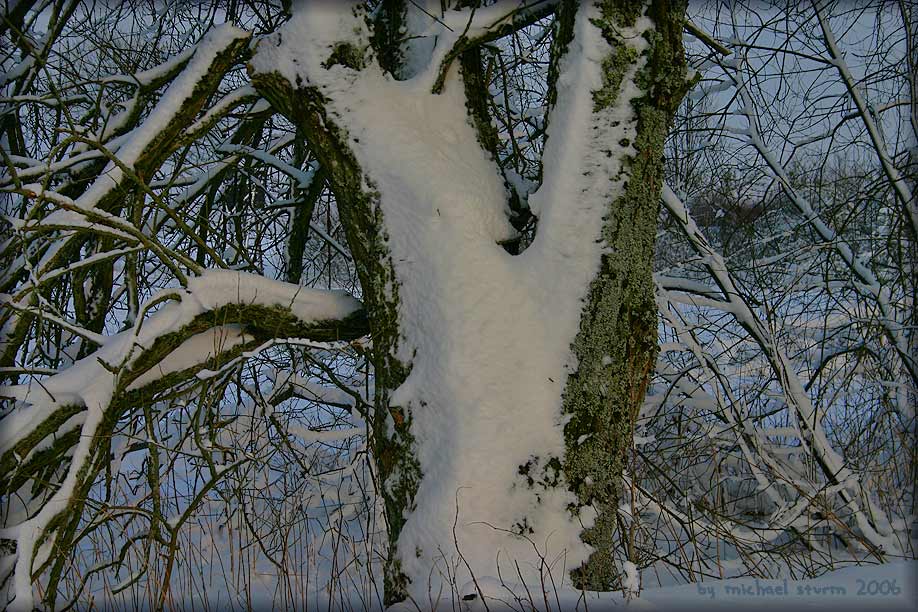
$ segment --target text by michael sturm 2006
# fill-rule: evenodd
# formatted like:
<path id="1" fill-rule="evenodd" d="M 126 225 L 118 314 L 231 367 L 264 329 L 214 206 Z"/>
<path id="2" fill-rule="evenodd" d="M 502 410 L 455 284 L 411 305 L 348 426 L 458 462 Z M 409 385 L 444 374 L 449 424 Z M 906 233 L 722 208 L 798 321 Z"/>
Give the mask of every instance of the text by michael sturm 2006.
<path id="1" fill-rule="evenodd" d="M 697 584 L 698 594 L 715 600 L 718 596 L 729 597 L 770 598 L 795 597 L 845 597 L 851 594 L 857 596 L 898 596 L 903 592 L 896 579 L 865 580 L 856 578 L 854 588 L 849 584 L 838 584 L 795 582 L 791 583 L 786 579 L 779 581 L 766 581 L 755 579 L 748 582 L 735 581 L 724 585 L 706 585 L 702 583 Z"/>

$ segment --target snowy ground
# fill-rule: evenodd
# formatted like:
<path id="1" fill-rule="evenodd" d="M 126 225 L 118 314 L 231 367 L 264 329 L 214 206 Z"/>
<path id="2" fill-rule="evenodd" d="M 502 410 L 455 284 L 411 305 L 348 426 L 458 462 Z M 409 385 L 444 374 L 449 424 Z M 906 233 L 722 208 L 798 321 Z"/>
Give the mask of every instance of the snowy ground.
<path id="1" fill-rule="evenodd" d="M 694 584 L 643 590 L 638 596 L 627 602 L 620 592 L 587 596 L 575 591 L 563 591 L 556 595 L 550 592 L 546 601 L 535 585 L 530 586 L 536 610 L 551 610 L 695 610 L 771 609 L 792 610 L 918 610 L 916 586 L 918 564 L 914 561 L 901 561 L 882 565 L 853 567 L 837 570 L 812 580 L 761 580 L 749 578 L 709 581 Z M 471 611 L 498 610 L 531 610 L 528 595 L 516 600 L 508 588 L 503 587 L 496 581 L 479 581 L 479 586 L 485 597 L 484 603 L 478 598 L 464 603 L 464 608 Z M 449 603 L 445 602 L 440 609 L 451 610 Z M 416 609 L 407 605 L 403 610 Z M 518 596 L 520 590 L 512 589 Z"/>
<path id="2" fill-rule="evenodd" d="M 640 598 L 639 609 L 649 609 L 742 608 L 754 607 L 792 609 L 834 609 L 843 608 L 866 609 L 915 609 L 918 566 L 913 560 L 876 566 L 852 567 L 834 571 L 812 580 L 772 580 L 738 579 L 715 581 L 645 591 Z"/>
<path id="3" fill-rule="evenodd" d="M 508 610 L 523 612 L 610 611 L 767 610 L 918 610 L 918 562 L 911 560 L 878 565 L 850 567 L 830 572 L 816 579 L 793 579 L 762 580 L 750 578 L 705 581 L 700 583 L 658 588 L 647 588 L 629 600 L 620 592 L 586 595 L 568 588 L 543 590 L 541 585 L 504 583 L 492 578 L 482 578 L 459 589 L 460 596 L 442 596 L 438 602 L 403 603 L 389 608 L 391 612 L 438 610 L 453 612 L 493 612 Z M 279 603 L 272 595 L 272 581 L 263 574 L 246 595 L 226 592 L 225 587 L 207 591 L 207 601 L 173 592 L 172 609 L 203 610 L 382 610 L 381 602 L 355 596 L 345 602 L 338 596 L 330 603 L 326 593 L 314 591 L 296 603 Z M 101 609 L 146 608 L 141 600 L 94 602 Z"/>

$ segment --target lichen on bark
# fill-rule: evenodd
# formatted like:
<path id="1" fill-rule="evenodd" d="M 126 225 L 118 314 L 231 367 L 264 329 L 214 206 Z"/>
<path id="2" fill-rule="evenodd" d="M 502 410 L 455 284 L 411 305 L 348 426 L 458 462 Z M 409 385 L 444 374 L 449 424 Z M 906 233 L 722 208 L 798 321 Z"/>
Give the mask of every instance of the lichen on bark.
<path id="1" fill-rule="evenodd" d="M 634 146 L 637 154 L 623 159 L 624 192 L 610 203 L 601 234 L 607 249 L 601 260 L 600 269 L 589 288 L 578 333 L 571 347 L 579 365 L 570 375 L 563 395 L 563 412 L 570 417 L 564 429 L 565 444 L 564 473 L 568 487 L 576 494 L 580 506 L 592 506 L 597 513 L 593 524 L 582 532 L 581 539 L 593 549 L 589 559 L 571 575 L 578 587 L 591 590 L 611 590 L 619 579 L 614 557 L 617 517 L 626 452 L 632 443 L 634 423 L 645 394 L 657 353 L 657 315 L 653 292 L 652 263 L 663 168 L 663 144 L 674 113 L 688 86 L 681 36 L 685 5 L 664 0 L 653 0 L 646 13 L 655 26 L 648 32 L 646 49 L 640 55 L 621 38 L 620 28 L 634 26 L 640 14 L 635 3 L 619 0 L 599 2 L 602 18 L 593 22 L 613 49 L 603 62 L 603 86 L 593 94 L 595 113 L 617 102 L 626 75 L 643 61 L 634 78 L 642 95 L 632 102 L 637 119 Z M 571 29 L 572 19 L 559 22 Z M 575 10 L 574 2 L 561 9 Z"/>
<path id="2" fill-rule="evenodd" d="M 367 312 L 373 345 L 371 356 L 375 379 L 374 412 L 370 415 L 371 443 L 388 532 L 389 552 L 384 568 L 384 601 L 387 605 L 405 599 L 407 581 L 396 555 L 398 538 L 414 500 L 422 474 L 414 449 L 415 441 L 411 431 L 411 411 L 405 406 L 390 406 L 390 396 L 407 378 L 412 365 L 397 358 L 401 332 L 398 325 L 399 289 L 379 201 L 380 195 L 363 171 L 350 148 L 347 135 L 327 112 L 327 101 L 317 87 L 294 85 L 277 72 L 251 74 L 253 84 L 271 103 L 303 132 L 328 177 L 328 182 L 338 204 L 339 215 L 363 290 L 362 299 Z"/>
<path id="3" fill-rule="evenodd" d="M 610 203 L 601 236 L 609 248 L 588 293 L 573 351 L 580 365 L 570 376 L 563 398 L 563 410 L 571 417 L 564 430 L 565 457 L 535 457 L 520 474 L 523 484 L 532 488 L 536 499 L 540 490 L 568 485 L 581 505 L 568 508 L 575 517 L 580 507 L 593 504 L 599 512 L 595 524 L 581 535 L 595 552 L 574 577 L 580 587 L 610 589 L 617 575 L 611 559 L 624 452 L 630 443 L 636 410 L 642 401 L 656 353 L 656 319 L 651 266 L 662 171 L 662 145 L 672 114 L 686 86 L 681 44 L 682 6 L 656 0 L 647 13 L 657 26 L 642 56 L 620 38 L 619 29 L 633 25 L 641 14 L 633 3 L 620 0 L 603 2 L 597 26 L 613 49 L 604 63 L 604 85 L 593 94 L 594 111 L 599 112 L 617 103 L 630 72 L 646 58 L 646 65 L 637 75 L 637 86 L 645 93 L 635 104 L 637 119 L 636 155 L 624 160 L 625 192 Z M 327 111 L 327 103 L 318 87 L 288 82 L 279 73 L 252 74 L 252 81 L 261 94 L 301 129 L 329 177 L 360 278 L 372 330 L 376 396 L 371 438 L 385 509 L 390 547 L 384 573 L 384 603 L 389 604 L 406 599 L 408 581 L 397 555 L 399 539 L 413 506 L 422 475 L 411 431 L 412 412 L 425 406 L 389 406 L 390 394 L 406 380 L 412 363 L 399 360 L 399 285 L 389 250 L 378 194 L 356 160 L 347 137 Z M 404 17 L 404 2 L 385 1 L 378 16 L 372 43 L 377 60 L 385 71 L 398 76 L 401 60 L 399 26 Z M 486 151 L 494 144 L 486 105 L 473 104 L 486 100 L 482 83 L 473 82 L 481 62 L 471 48 L 460 54 L 471 116 Z M 554 105 L 559 62 L 573 37 L 577 0 L 565 0 L 559 8 L 557 37 L 550 72 L 549 107 Z M 532 528 L 523 515 L 515 528 L 523 536 Z"/>

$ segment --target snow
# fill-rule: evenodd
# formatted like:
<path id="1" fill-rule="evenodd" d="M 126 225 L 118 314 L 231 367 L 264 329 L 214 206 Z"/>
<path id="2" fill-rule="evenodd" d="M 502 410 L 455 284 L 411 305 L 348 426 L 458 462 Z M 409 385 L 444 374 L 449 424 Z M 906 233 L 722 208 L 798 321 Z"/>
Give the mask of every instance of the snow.
<path id="1" fill-rule="evenodd" d="M 257 149 L 239 144 L 224 144 L 217 147 L 217 151 L 225 153 L 244 153 L 257 159 L 280 170 L 296 180 L 299 187 L 304 189 L 309 187 L 315 174 L 315 170 L 305 171 L 299 169 L 283 161 L 274 155 L 265 150 Z"/>
<path id="2" fill-rule="evenodd" d="M 87 398 L 95 396 L 104 398 L 108 392 L 97 390 L 97 383 L 107 389 L 111 374 L 100 362 L 114 366 L 130 367 L 128 359 L 137 358 L 133 347 L 150 347 L 159 336 L 176 331 L 202 313 L 233 303 L 245 303 L 284 307 L 305 323 L 344 318 L 361 308 L 360 302 L 342 291 L 327 291 L 310 289 L 238 271 L 210 270 L 199 276 L 190 278 L 185 290 L 165 290 L 151 298 L 146 304 L 155 303 L 172 294 L 181 296 L 181 302 L 172 302 L 145 320 L 139 321 L 134 328 L 104 339 L 100 350 L 38 385 L 24 385 L 5 387 L 7 396 L 32 405 L 16 407 L 6 418 L 4 427 L 0 432 L 0 452 L 4 452 L 40 423 L 58 406 L 73 402 L 89 404 Z M 242 336 L 236 327 L 222 326 L 191 338 L 170 354 L 159 372 L 168 373 L 194 363 L 200 363 L 213 353 L 214 341 L 238 342 Z M 152 370 L 143 375 L 151 382 L 155 377 Z"/>
<path id="3" fill-rule="evenodd" d="M 895 190 L 907 214 L 914 232 L 918 232 L 918 205 L 905 179 L 898 171 L 887 149 L 887 145 L 880 128 L 874 119 L 876 112 L 869 108 L 861 88 L 854 78 L 838 46 L 831 28 L 820 9 L 816 6 L 816 12 L 832 62 L 846 86 L 849 94 L 858 110 L 859 117 L 863 122 L 882 167 L 891 185 Z"/>
<path id="4" fill-rule="evenodd" d="M 563 488 L 541 491 L 540 505 L 519 476 L 518 467 L 531 461 L 534 448 L 542 461 L 564 455 L 560 394 L 573 359 L 568 345 L 577 332 L 583 297 L 598 268 L 602 249 L 599 237 L 603 214 L 625 178 L 616 177 L 621 157 L 634 149 L 613 144 L 635 135 L 630 100 L 639 93 L 635 86 L 627 87 L 614 107 L 593 118 L 591 91 L 602 87 L 601 62 L 610 49 L 590 20 L 596 7 L 583 7 L 560 82 L 558 106 L 551 119 L 545 156 L 546 180 L 529 199 L 541 219 L 538 238 L 522 256 L 510 257 L 497 243 L 513 235 L 504 211 L 507 196 L 497 167 L 480 148 L 467 117 L 461 85 L 449 77 L 442 95 L 430 95 L 443 57 L 467 23 L 468 13 L 446 28 L 416 14 L 409 20 L 424 38 L 409 54 L 409 80 L 396 82 L 372 64 L 358 73 L 343 66 L 320 67 L 335 43 L 346 39 L 363 48 L 368 33 L 346 4 L 316 3 L 302 6 L 280 33 L 261 42 L 250 66 L 257 72 L 278 71 L 292 83 L 318 88 L 326 99 L 330 119 L 347 132 L 349 143 L 374 190 L 378 191 L 399 286 L 401 343 L 398 358 L 412 364 L 411 374 L 391 396 L 391 404 L 409 408 L 423 477 L 397 546 L 403 571 L 412 578 L 411 596 L 425 602 L 459 554 L 474 574 L 493 572 L 497 550 L 503 559 L 517 559 L 524 579 L 540 581 L 539 556 L 566 555 L 552 570 L 558 582 L 590 554 L 578 535 L 593 519 L 591 508 L 583 509 L 577 520 L 569 520 L 567 507 L 575 498 Z M 642 18 L 635 29 L 621 33 L 640 51 L 650 21 Z M 506 531 L 523 519 L 534 529 L 533 544 Z M 469 28 L 485 27 L 496 19 L 497 9 L 477 12 Z M 457 575 L 470 577 L 460 563 Z"/>
<path id="5" fill-rule="evenodd" d="M 303 322 L 316 322 L 343 318 L 362 308 L 360 302 L 343 291 L 310 289 L 260 276 L 237 271 L 223 270 L 208 270 L 204 274 L 189 279 L 187 290 L 189 296 L 183 299 L 183 303 L 190 300 L 197 304 L 197 313 L 215 309 L 233 303 L 261 304 L 268 306 L 280 306 L 286 308 Z"/>
<path id="6" fill-rule="evenodd" d="M 627 597 L 635 596 L 640 590 L 640 577 L 637 566 L 632 561 L 628 560 L 623 562 L 622 567 L 622 588 Z"/>
<path id="7" fill-rule="evenodd" d="M 911 560 L 878 565 L 849 566 L 827 572 L 817 578 L 779 577 L 764 579 L 749 577 L 707 580 L 695 583 L 661 587 L 653 585 L 654 572 L 634 566 L 632 576 L 643 575 L 643 588 L 629 595 L 621 590 L 603 593 L 578 591 L 568 587 L 538 582 L 520 583 L 516 577 L 481 576 L 458 585 L 452 595 L 448 589 L 420 609 L 457 610 L 465 612 L 494 612 L 512 610 L 603 612 L 633 610 L 653 612 L 675 610 L 856 610 L 915 610 L 917 561 Z M 250 605 L 236 594 L 219 587 L 208 587 L 203 601 L 200 594 L 193 591 L 174 592 L 172 596 L 179 609 L 204 609 L 206 604 L 212 608 L 217 602 L 236 602 L 231 608 L 224 603 L 222 609 L 278 609 L 284 607 L 278 601 L 277 577 L 266 573 L 251 585 Z M 328 601 L 328 593 L 317 589 L 307 594 L 317 609 L 382 610 L 380 603 L 357 598 Z M 409 601 L 389 607 L 387 612 L 415 612 L 419 609 Z M 117 598 L 110 602 L 97 595 L 94 602 L 99 606 L 119 609 Z M 138 571 L 116 584 L 115 592 L 140 576 Z M 346 574 L 341 579 L 357 578 Z"/>
<path id="8" fill-rule="evenodd" d="M 224 115 L 234 107 L 251 100 L 256 102 L 259 98 L 257 93 L 253 87 L 249 86 L 242 86 L 228 93 L 217 102 L 210 107 L 204 114 L 184 131 L 185 135 L 193 135 L 199 130 L 206 127 L 217 120 Z"/>
<path id="9" fill-rule="evenodd" d="M 250 33 L 225 23 L 211 30 L 195 48 L 194 54 L 183 71 L 168 87 L 145 120 L 124 137 L 124 141 L 117 149 L 118 160 L 130 170 L 147 149 L 171 122 L 186 100 L 192 96 L 195 88 L 208 71 L 218 55 L 236 42 L 250 37 Z M 102 198 L 126 179 L 124 171 L 118 164 L 110 163 L 89 188 L 76 200 L 75 205 L 80 208 L 94 208 Z M 49 215 L 45 222 L 50 225 L 61 212 L 56 212 Z"/>
<path id="10" fill-rule="evenodd" d="M 459 590 L 461 609 L 466 611 L 547 610 L 607 612 L 613 610 L 630 610 L 653 611 L 712 609 L 721 610 L 754 609 L 831 610 L 914 610 L 916 598 L 915 581 L 918 564 L 913 560 L 879 565 L 855 566 L 834 570 L 813 579 L 778 578 L 774 579 L 736 578 L 704 581 L 693 584 L 656 588 L 646 588 L 637 592 L 586 593 L 567 588 L 554 589 L 549 585 L 544 597 L 541 584 L 520 584 L 487 576 L 468 583 Z M 639 569 L 630 562 L 624 562 L 628 585 L 637 583 Z M 404 603 L 390 608 L 390 612 L 404 612 L 417 609 Z M 442 609 L 451 609 L 449 599 L 441 597 L 439 603 Z"/>
<path id="11" fill-rule="evenodd" d="M 0 531 L 3 537 L 16 540 L 18 556 L 14 576 L 15 599 L 10 610 L 31 610 L 33 606 L 31 571 L 34 563 L 39 565 L 50 551 L 49 545 L 36 551 L 37 543 L 46 526 L 67 507 L 77 486 L 83 466 L 89 459 L 94 437 L 116 390 L 121 372 L 129 369 L 138 356 L 159 337 L 178 330 L 201 314 L 232 303 L 249 303 L 284 307 L 305 323 L 346 317 L 360 308 L 360 302 L 342 292 L 315 290 L 236 271 L 209 270 L 197 277 L 191 277 L 185 289 L 167 289 L 152 297 L 140 311 L 145 312 L 151 306 L 168 298 L 173 299 L 148 317 L 137 322 L 134 328 L 100 340 L 102 345 L 99 350 L 65 370 L 47 378 L 40 383 L 4 387 L 4 395 L 17 401 L 16 407 L 4 417 L 4 426 L 0 431 L 0 455 L 37 428 L 58 408 L 70 404 L 82 405 L 86 409 L 81 418 L 68 421 L 70 425 L 80 428 L 81 434 L 65 478 L 60 487 L 35 516 Z M 234 326 L 220 326 L 186 340 L 161 363 L 138 379 L 138 385 L 151 383 L 163 375 L 203 363 L 214 354 L 220 344 L 234 345 L 244 341 L 244 335 Z M 63 433 L 62 429 L 52 435 Z"/>
<path id="12" fill-rule="evenodd" d="M 795 436 L 808 454 L 819 458 L 824 476 L 832 493 L 837 493 L 855 519 L 858 528 L 870 542 L 883 552 L 899 556 L 903 554 L 903 545 L 891 531 L 879 529 L 877 525 L 888 524 L 889 520 L 869 496 L 843 458 L 831 445 L 810 396 L 804 389 L 783 349 L 777 344 L 773 335 L 751 309 L 737 289 L 722 257 L 712 249 L 699 228 L 686 212 L 683 204 L 668 185 L 664 184 L 662 193 L 664 202 L 674 218 L 684 225 L 685 233 L 722 289 L 728 303 L 714 306 L 732 314 L 749 332 L 761 346 L 774 372 L 778 375 L 796 432 Z M 761 471 L 760 463 L 775 469 L 775 473 L 783 473 L 772 452 L 761 443 L 761 435 L 751 437 L 755 454 L 742 436 L 737 441 L 757 480 L 765 492 L 780 506 L 783 502 Z M 687 335 L 680 333 L 680 337 L 690 348 L 700 362 L 704 362 L 701 347 Z M 733 427 L 738 427 L 737 416 L 748 414 L 746 407 L 740 401 L 737 413 L 725 410 L 724 414 Z M 667 314 L 668 308 L 660 303 L 662 314 L 674 328 L 681 331 L 683 325 Z M 816 495 L 819 487 L 809 482 L 801 481 L 797 484 L 810 495 Z M 747 421 L 742 421 L 743 427 L 752 430 Z M 692 300 L 697 303 L 703 300 L 694 296 Z M 792 523 L 787 519 L 785 527 Z"/>
<path id="13" fill-rule="evenodd" d="M 158 364 L 136 379 L 127 387 L 127 391 L 137 390 L 170 374 L 184 370 L 209 360 L 219 354 L 252 340 L 242 332 L 242 327 L 238 325 L 228 325 L 217 327 L 195 335 L 185 341 Z"/>
<path id="14" fill-rule="evenodd" d="M 579 542 L 579 530 L 592 519 L 588 509 L 575 521 L 562 520 L 571 497 L 561 490 L 544 495 L 540 506 L 520 484 L 517 471 L 537 446 L 542 459 L 563 454 L 559 393 L 574 362 L 567 345 L 577 330 L 582 299 L 604 247 L 598 240 L 604 210 L 620 187 L 618 159 L 634 150 L 614 143 L 634 137 L 629 99 L 638 94 L 629 77 L 617 107 L 593 118 L 591 91 L 601 84 L 599 63 L 608 50 L 583 9 L 559 84 L 559 104 L 551 111 L 542 188 L 511 172 L 508 177 L 540 217 L 539 237 L 523 255 L 511 258 L 496 244 L 514 233 L 505 218 L 506 193 L 495 165 L 475 144 L 453 68 L 442 96 L 429 93 L 442 61 L 460 34 L 480 35 L 520 4 L 503 0 L 482 10 L 448 12 L 440 24 L 411 8 L 408 81 L 397 83 L 371 66 L 359 74 L 339 65 L 326 71 L 321 65 L 336 41 L 366 36 L 363 21 L 344 6 L 318 2 L 301 9 L 280 35 L 265 38 L 252 64 L 259 70 L 279 70 L 292 81 L 319 88 L 329 101 L 329 119 L 343 127 L 386 219 L 389 246 L 400 280 L 401 359 L 414 365 L 411 375 L 391 400 L 411 410 L 425 476 L 398 547 L 404 570 L 415 579 L 411 594 L 425 609 L 432 589 L 453 587 L 435 574 L 453 568 L 463 609 L 498 609 L 495 600 L 523 600 L 562 608 L 607 609 L 628 605 L 646 609 L 807 605 L 811 608 L 908 606 L 914 602 L 914 562 L 844 569 L 810 580 L 737 578 L 664 588 L 646 588 L 654 577 L 631 561 L 622 561 L 622 594 L 587 595 L 570 590 L 565 575 L 590 551 Z M 9 388 L 18 402 L 0 433 L 0 453 L 64 403 L 78 403 L 86 407 L 37 444 L 33 454 L 65 432 L 80 429 L 82 436 L 62 488 L 40 513 L 1 533 L 20 542 L 14 609 L 31 609 L 30 557 L 47 558 L 50 548 L 35 549 L 41 530 L 69 500 L 77 472 L 118 381 L 111 368 L 128 368 L 143 348 L 207 310 L 238 302 L 284 306 L 306 322 L 345 316 L 361 306 L 346 294 L 313 291 L 233 271 L 207 271 L 183 287 L 165 291 L 150 300 L 173 298 L 130 330 L 114 336 L 85 335 L 103 346 L 95 355 L 37 385 Z M 724 260 L 711 249 L 670 189 L 663 193 L 675 219 L 685 218 L 690 238 L 723 291 L 726 301 L 690 294 L 694 291 L 716 296 L 720 290 L 691 280 L 659 276 L 671 301 L 716 307 L 747 326 L 764 348 L 799 422 L 788 427 L 755 430 L 738 419 L 748 412 L 741 399 L 716 396 L 687 378 L 672 384 L 686 399 L 681 404 L 700 412 L 730 404 L 729 421 L 701 432 L 722 445 L 731 429 L 750 433 L 736 442 L 752 467 L 760 495 L 771 501 L 769 538 L 777 539 L 789 528 L 806 527 L 807 494 L 845 495 L 863 488 L 818 425 L 820 415 L 770 331 L 738 296 Z M 154 132 L 164 126 L 214 52 L 246 33 L 227 27 L 215 29 L 205 43 L 136 78 L 147 81 L 194 58 L 142 127 L 107 144 L 130 166 Z M 804 494 L 789 502 L 762 472 L 793 450 L 765 448 L 765 436 L 797 437 L 825 462 L 835 483 L 815 492 L 810 481 L 796 482 Z M 133 390 L 209 360 L 216 352 L 250 341 L 238 325 L 224 325 L 191 337 L 127 388 Z M 881 320 L 905 356 L 902 317 L 890 305 L 889 291 L 816 214 L 810 204 L 792 193 L 795 204 L 863 281 L 858 287 L 885 308 Z M 890 552 L 903 552 L 891 532 L 905 528 L 903 519 L 890 520 L 863 495 L 849 501 L 861 533 Z M 275 386 L 292 385 L 309 400 L 353 407 L 356 397 L 301 376 L 288 376 Z M 230 165 L 243 153 L 283 170 L 303 186 L 313 177 L 274 156 L 269 152 L 232 145 L 221 147 Z M 353 420 L 347 428 L 325 430 L 290 424 L 288 432 L 307 442 L 332 442 L 366 433 Z M 789 183 L 778 158 L 768 152 L 756 130 L 751 101 L 739 104 L 750 126 L 726 128 L 749 138 L 781 180 Z M 193 131 L 254 91 L 245 87 L 230 92 L 188 130 Z M 89 212 L 60 211 L 45 220 L 66 228 L 91 225 Z M 37 184 L 26 186 L 68 208 L 92 208 L 95 195 L 73 202 Z M 22 177 L 55 171 L 97 155 L 87 152 L 56 164 L 24 170 Z M 523 517 L 535 530 L 531 543 L 501 532 Z M 514 577 L 513 561 L 520 562 L 520 583 L 493 576 L 497 551 Z M 87 194 L 103 193 L 122 177 L 120 169 L 111 166 Z M 112 216 L 108 232 L 133 245 L 132 228 Z M 649 21 L 643 20 L 624 34 L 640 50 Z M 664 345 L 663 350 L 687 351 L 703 362 L 703 347 L 696 343 Z M 735 87 L 737 82 L 721 79 L 698 93 L 700 97 Z M 888 381 L 897 388 L 901 413 L 914 417 L 902 384 Z M 554 561 L 552 570 L 558 586 L 546 587 L 542 557 Z M 33 286 L 70 271 L 63 269 L 33 278 Z M 312 229 L 341 253 L 345 250 L 316 225 Z M 195 194 L 211 177 L 205 171 L 187 193 Z M 654 435 L 635 435 L 634 446 L 654 443 Z M 254 593 L 255 601 L 272 601 L 273 590 Z M 651 397 L 641 414 L 646 415 L 663 401 Z M 341 502 L 352 493 L 329 491 L 329 497 Z M 138 250 L 131 247 L 93 257 L 107 257 Z M 217 463 L 217 475 L 237 464 Z M 66 328 L 69 323 L 49 315 L 48 320 Z M 419 2 L 433 12 L 440 2 Z M 29 229 L 13 218 L 14 230 Z"/>
<path id="15" fill-rule="evenodd" d="M 918 371 L 918 362 L 909 347 L 902 322 L 906 315 L 888 300 L 888 291 L 877 276 L 856 254 L 856 249 L 826 223 L 810 202 L 794 187 L 785 166 L 773 150 L 767 146 L 757 126 L 754 102 L 747 86 L 742 62 L 737 58 L 729 58 L 733 61 L 723 61 L 724 65 L 733 69 L 725 71 L 736 87 L 742 111 L 749 125 L 744 129 L 727 126 L 728 130 L 748 137 L 748 143 L 752 145 L 779 182 L 790 200 L 813 230 L 828 244 L 832 247 L 850 269 L 857 281 L 853 285 L 874 302 L 881 312 L 878 319 L 895 348 L 906 369 L 913 375 Z M 915 209 L 914 198 L 894 169 L 883 161 L 889 157 L 868 112 L 861 112 L 869 133 L 891 184 L 896 190 L 914 227 L 918 227 Z M 915 408 L 907 404 L 897 404 L 904 421 L 909 422 L 915 420 Z M 833 56 L 838 53 L 827 25 L 820 18 L 826 38 Z M 838 66 L 840 74 L 851 90 L 855 90 L 850 73 L 842 66 Z M 851 93 L 860 109 L 864 103 L 856 93 Z"/>
<path id="16" fill-rule="evenodd" d="M 128 74 L 111 75 L 101 80 L 105 83 L 112 82 L 120 82 L 129 84 L 148 85 L 166 77 L 171 73 L 180 69 L 189 62 L 195 51 L 194 46 L 181 52 L 171 57 L 166 61 L 149 69 L 132 74 Z"/>

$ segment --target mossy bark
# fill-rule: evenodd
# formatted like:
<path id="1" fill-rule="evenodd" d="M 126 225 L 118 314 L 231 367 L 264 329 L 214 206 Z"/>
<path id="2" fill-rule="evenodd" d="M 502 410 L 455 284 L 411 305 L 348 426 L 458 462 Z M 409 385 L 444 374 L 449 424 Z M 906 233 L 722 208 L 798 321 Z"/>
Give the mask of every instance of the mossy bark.
<path id="1" fill-rule="evenodd" d="M 326 112 L 326 101 L 317 88 L 296 86 L 277 73 L 257 73 L 252 75 L 253 85 L 304 133 L 322 167 L 337 203 L 340 217 L 363 291 L 363 302 L 368 315 L 373 346 L 371 356 L 375 379 L 374 413 L 368 416 L 372 431 L 371 444 L 377 471 L 379 491 L 383 499 L 390 546 L 384 572 L 385 603 L 390 604 L 405 599 L 407 579 L 400 569 L 395 554 L 397 540 L 408 514 L 414 507 L 414 499 L 421 476 L 420 465 L 415 457 L 410 418 L 402 408 L 390 405 L 390 394 L 403 383 L 410 371 L 410 364 L 402 362 L 397 356 L 399 343 L 398 308 L 398 284 L 388 246 L 378 195 L 364 174 L 350 149 L 346 136 Z"/>
<path id="2" fill-rule="evenodd" d="M 652 267 L 659 201 L 663 177 L 663 147 L 674 113 L 687 89 L 682 33 L 684 3 L 654 0 L 646 13 L 655 23 L 648 36 L 643 66 L 636 73 L 636 83 L 644 95 L 632 101 L 637 118 L 636 155 L 624 160 L 623 172 L 627 179 L 623 193 L 610 203 L 601 234 L 606 248 L 598 273 L 591 284 L 581 317 L 580 330 L 571 346 L 579 364 L 570 375 L 563 395 L 563 411 L 571 417 L 564 429 L 565 449 L 563 468 L 566 482 L 582 506 L 592 505 L 598 514 L 593 525 L 582 532 L 582 539 L 594 549 L 590 557 L 573 575 L 576 586 L 591 590 L 609 590 L 615 586 L 619 574 L 612 557 L 626 451 L 631 445 L 635 421 L 646 391 L 657 353 L 657 316 L 652 275 Z M 640 64 L 642 58 L 620 38 L 619 29 L 634 26 L 640 14 L 640 5 L 623 0 L 609 0 L 599 3 L 602 19 L 595 23 L 613 50 L 603 63 L 603 87 L 593 93 L 594 111 L 600 111 L 618 101 L 626 71 Z M 563 49 L 571 39 L 577 2 L 569 0 L 560 7 L 557 47 Z M 557 62 L 553 65 L 552 78 L 557 79 Z"/>
<path id="3" fill-rule="evenodd" d="M 655 359 L 657 317 L 652 284 L 652 261 L 663 166 L 663 143 L 676 108 L 687 88 L 681 37 L 684 4 L 655 0 L 648 11 L 657 28 L 649 35 L 646 66 L 636 76 L 644 96 L 634 102 L 637 118 L 636 155 L 624 162 L 628 188 L 609 207 L 602 232 L 608 251 L 592 284 L 582 313 L 581 330 L 571 345 L 580 364 L 565 388 L 562 409 L 572 417 L 564 431 L 566 454 L 562 461 L 550 460 L 546 465 L 556 472 L 549 485 L 571 487 L 581 505 L 593 505 L 600 511 L 594 526 L 581 535 L 596 551 L 573 578 L 584 588 L 609 590 L 618 576 L 612 561 L 613 539 L 625 452 L 631 441 L 634 420 L 645 393 Z M 326 110 L 327 102 L 317 87 L 287 81 L 282 75 L 273 72 L 251 74 L 254 87 L 301 130 L 327 175 L 363 289 L 372 337 L 376 395 L 371 438 L 390 545 L 384 576 L 384 603 L 390 604 L 407 598 L 407 580 L 394 553 L 406 518 L 411 511 L 422 474 L 414 452 L 409 412 L 389 403 L 390 394 L 406 379 L 412 365 L 397 358 L 399 342 L 399 285 L 387 243 L 387 236 L 377 193 L 359 165 L 344 134 Z M 618 28 L 633 25 L 641 13 L 630 1 L 604 1 L 599 26 L 614 51 L 603 65 L 607 73 L 603 88 L 593 94 L 597 112 L 615 103 L 628 69 L 643 59 L 619 38 Z M 494 153 L 496 148 L 485 102 L 486 91 L 477 50 L 471 45 L 459 52 L 470 114 L 484 149 Z M 404 2 L 385 2 L 372 43 L 384 69 L 397 76 L 401 59 L 396 26 L 403 20 Z M 567 0 L 559 9 L 559 28 L 551 79 L 556 80 L 558 61 L 572 39 L 577 0 Z M 363 62 L 351 50 L 333 54 L 336 61 L 358 69 Z M 586 443 L 578 443 L 584 433 L 593 434 Z"/>

